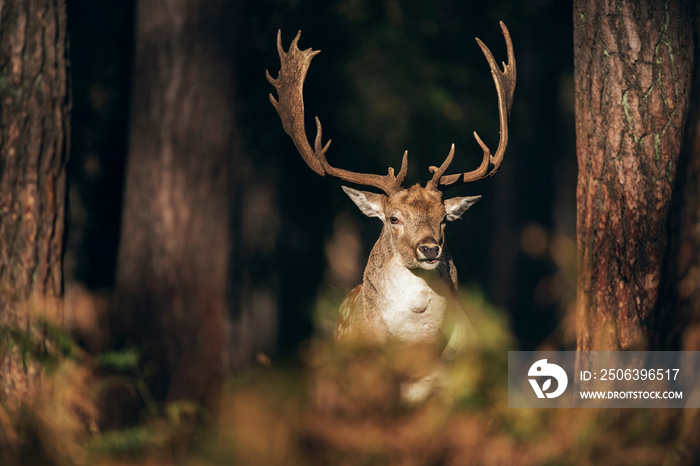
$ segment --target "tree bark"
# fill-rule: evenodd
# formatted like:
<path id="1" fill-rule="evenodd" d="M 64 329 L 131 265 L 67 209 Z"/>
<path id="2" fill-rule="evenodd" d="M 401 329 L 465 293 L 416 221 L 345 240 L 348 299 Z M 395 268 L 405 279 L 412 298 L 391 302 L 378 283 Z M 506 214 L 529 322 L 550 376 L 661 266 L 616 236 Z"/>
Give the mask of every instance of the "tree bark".
<path id="1" fill-rule="evenodd" d="M 61 0 L 29 0 L 24 2 L 0 2 L 0 297 L 0 322 L 4 330 L 12 329 L 31 334 L 33 344 L 44 345 L 42 336 L 31 330 L 29 310 L 38 306 L 52 318 L 60 320 L 63 285 L 62 263 L 63 259 L 66 209 L 66 168 L 68 146 L 70 102 L 67 75 L 66 32 L 67 23 L 65 2 Z M 3 332 L 4 338 L 0 360 L 0 398 L 13 403 L 22 401 L 38 385 L 42 367 L 23 356 Z"/>
<path id="2" fill-rule="evenodd" d="M 663 260 L 667 245 L 667 219 L 688 108 L 693 58 L 692 2 L 683 0 L 654 1 L 618 0 L 608 2 L 576 0 L 574 4 L 574 35 L 577 152 L 579 171 L 577 193 L 577 238 L 579 253 L 579 270 L 577 302 L 579 350 L 647 348 L 654 308 L 657 302 Z"/>
<path id="3" fill-rule="evenodd" d="M 135 75 L 129 158 L 127 164 L 125 196 L 117 276 L 117 313 L 126 325 L 124 331 L 148 352 L 163 370 L 153 388 L 157 398 L 207 400 L 218 388 L 227 362 L 230 259 L 230 165 L 234 150 L 234 133 L 231 60 L 227 49 L 233 46 L 222 1 L 187 0 L 140 1 L 137 7 Z"/>

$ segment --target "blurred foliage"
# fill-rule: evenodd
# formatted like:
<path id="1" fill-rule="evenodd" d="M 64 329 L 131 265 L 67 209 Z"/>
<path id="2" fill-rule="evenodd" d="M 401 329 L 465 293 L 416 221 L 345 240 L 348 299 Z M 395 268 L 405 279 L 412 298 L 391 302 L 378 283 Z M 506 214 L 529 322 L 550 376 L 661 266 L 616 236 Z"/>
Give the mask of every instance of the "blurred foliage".
<path id="1" fill-rule="evenodd" d="M 17 351 L 23 361 L 31 360 L 40 363 L 44 370 L 51 372 L 55 371 L 60 366 L 60 362 L 66 358 L 77 360 L 80 356 L 81 350 L 61 327 L 46 317 L 35 317 L 29 327 L 29 331 L 6 325 L 0 325 L 0 352 Z"/>
<path id="2" fill-rule="evenodd" d="M 158 464 L 216 465 L 221 464 L 309 464 L 426 465 L 503 464 L 532 465 L 555 464 L 658 464 L 678 458 L 677 441 L 692 410 L 509 409 L 507 401 L 507 350 L 518 349 L 505 313 L 489 304 L 477 290 L 469 290 L 460 297 L 479 335 L 466 354 L 448 365 L 448 384 L 422 404 L 408 405 L 400 399 L 398 387 L 404 381 L 435 362 L 419 348 L 342 348 L 325 339 L 308 340 L 302 347 L 301 364 L 276 363 L 255 367 L 235 375 L 227 383 L 213 413 L 185 399 L 150 405 L 144 400 L 142 412 L 134 423 L 114 429 L 104 429 L 105 404 L 120 404 L 105 388 L 118 373 L 124 386 L 134 386 L 144 379 L 139 370 L 140 351 L 132 348 L 91 358 L 74 347 L 68 334 L 55 327 L 48 333 L 48 346 L 63 349 L 52 351 L 52 358 L 29 351 L 27 357 L 36 358 L 47 368 L 40 391 L 16 408 L 0 402 L 0 457 L 2 464 L 83 465 Z"/>
<path id="3" fill-rule="evenodd" d="M 86 457 L 85 443 L 90 433 L 95 431 L 98 416 L 91 385 L 93 380 L 87 356 L 73 340 L 68 333 L 53 321 L 37 302 L 14 303 L 23 308 L 29 318 L 28 324 L 22 328 L 3 325 L 0 329 L 0 358 L 9 357 L 21 362 L 21 366 L 7 366 L 11 371 L 42 372 L 38 385 L 25 388 L 22 398 L 0 398 L 0 457 L 2 464 L 74 464 L 83 463 Z M 4 377 L 14 377 L 9 373 L 5 373 Z"/>
<path id="4" fill-rule="evenodd" d="M 135 348 L 127 348 L 127 349 L 116 351 L 107 351 L 98 355 L 98 364 L 103 367 L 113 369 L 117 371 L 124 372 L 131 370 L 134 368 L 138 367 L 140 355 L 139 351 Z"/>

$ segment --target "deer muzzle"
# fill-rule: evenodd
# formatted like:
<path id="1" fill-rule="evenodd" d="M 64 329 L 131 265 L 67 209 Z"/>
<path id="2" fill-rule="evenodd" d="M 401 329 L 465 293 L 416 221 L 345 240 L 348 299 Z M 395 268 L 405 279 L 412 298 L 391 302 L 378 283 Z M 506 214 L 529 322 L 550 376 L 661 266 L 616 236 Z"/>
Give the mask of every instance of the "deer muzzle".
<path id="1" fill-rule="evenodd" d="M 429 263 L 436 263 L 440 256 L 441 249 L 437 242 L 431 238 L 425 238 L 419 242 L 416 248 L 416 255 L 419 260 L 426 261 Z"/>

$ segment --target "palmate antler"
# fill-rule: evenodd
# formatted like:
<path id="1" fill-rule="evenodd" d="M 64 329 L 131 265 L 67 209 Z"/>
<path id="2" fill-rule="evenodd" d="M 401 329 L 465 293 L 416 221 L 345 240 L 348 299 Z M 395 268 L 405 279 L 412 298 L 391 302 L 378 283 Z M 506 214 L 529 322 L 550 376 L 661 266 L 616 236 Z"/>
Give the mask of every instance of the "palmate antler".
<path id="1" fill-rule="evenodd" d="M 280 116 L 285 131 L 292 139 L 307 165 L 315 172 L 322 176 L 328 175 L 335 178 L 353 183 L 377 188 L 389 195 L 400 190 L 407 173 L 407 151 L 404 152 L 401 167 L 397 176 L 394 175 L 394 169 L 390 167 L 386 176 L 353 172 L 331 166 L 327 161 L 326 154 L 331 141 L 322 146 L 322 130 L 320 120 L 316 117 L 317 132 L 313 150 L 307 140 L 304 121 L 303 86 L 311 60 L 321 51 L 315 51 L 310 48 L 302 51 L 297 48 L 301 32 L 299 32 L 291 44 L 288 52 L 284 51 L 281 41 L 281 31 L 277 32 L 277 47 L 282 67 L 276 80 L 266 71 L 267 80 L 277 89 L 278 100 L 270 93 L 270 100 Z M 465 173 L 443 176 L 454 157 L 454 143 L 444 163 L 438 168 L 431 165 L 430 170 L 435 175 L 426 185 L 426 189 L 444 189 L 489 177 L 496 173 L 502 162 L 508 140 L 508 121 L 512 104 L 516 78 L 516 68 L 511 37 L 504 23 L 500 22 L 507 46 L 508 63 L 503 63 L 503 71 L 501 71 L 489 49 L 480 39 L 476 39 L 488 61 L 497 91 L 500 122 L 500 139 L 496 153 L 492 156 L 488 148 L 474 131 L 474 136 L 484 152 L 481 165 L 475 170 Z"/>
<path id="2" fill-rule="evenodd" d="M 516 81 L 516 65 L 511 38 L 508 30 L 501 20 L 500 25 L 506 41 L 508 63 L 503 63 L 503 71 L 501 71 L 489 49 L 480 39 L 476 39 L 484 54 L 489 64 L 497 91 L 500 127 L 500 139 L 495 155 L 491 155 L 490 150 L 481 139 L 476 132 L 473 133 L 476 140 L 483 150 L 484 155 L 481 164 L 477 169 L 465 173 L 443 176 L 453 159 L 455 148 L 454 143 L 447 157 L 439 168 L 432 166 L 428 169 L 435 174 L 426 187 L 441 190 L 490 177 L 497 172 L 503 160 L 508 141 L 508 124 L 513 98 Z"/>
<path id="3" fill-rule="evenodd" d="M 382 190 L 389 195 L 401 189 L 402 183 L 407 173 L 407 150 L 404 154 L 398 176 L 394 176 L 394 169 L 390 167 L 386 176 L 358 173 L 330 166 L 326 158 L 326 153 L 331 141 L 322 146 L 322 130 L 320 120 L 316 117 L 317 134 L 315 140 L 315 146 L 313 151 L 307 139 L 304 121 L 303 84 L 312 58 L 320 52 L 310 48 L 302 51 L 298 49 L 298 43 L 300 36 L 300 31 L 290 45 L 289 51 L 285 53 L 281 41 L 281 30 L 277 33 L 277 47 L 281 63 L 281 68 L 277 79 L 272 78 L 268 71 L 266 71 L 267 80 L 277 89 L 278 101 L 270 94 L 270 100 L 280 116 L 285 131 L 292 139 L 307 165 L 322 177 L 326 175 L 356 184 L 374 187 Z"/>

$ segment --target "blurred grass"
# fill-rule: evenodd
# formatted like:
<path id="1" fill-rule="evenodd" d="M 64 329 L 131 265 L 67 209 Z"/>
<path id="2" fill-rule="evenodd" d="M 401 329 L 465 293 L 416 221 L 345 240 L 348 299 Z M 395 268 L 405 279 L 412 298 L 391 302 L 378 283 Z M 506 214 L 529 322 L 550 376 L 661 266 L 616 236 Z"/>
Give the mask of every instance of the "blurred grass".
<path id="1" fill-rule="evenodd" d="M 308 340 L 301 350 L 301 363 L 293 365 L 260 365 L 230 377 L 213 412 L 206 412 L 200 405 L 187 401 L 156 403 L 151 398 L 141 369 L 141 352 L 136 348 L 105 352 L 93 358 L 82 352 L 61 328 L 44 321 L 48 352 L 29 351 L 37 346 L 23 336 L 15 343 L 47 367 L 40 393 L 17 408 L 0 403 L 0 449 L 2 464 L 110 465 L 129 464 L 155 465 L 166 464 L 208 465 L 231 464 L 261 465 L 354 464 L 366 465 L 501 464 L 532 465 L 585 464 L 672 464 L 683 423 L 683 410 L 508 409 L 507 400 L 507 351 L 517 349 L 506 314 L 490 305 L 478 289 L 466 289 L 460 298 L 479 336 L 467 353 L 448 365 L 448 386 L 418 406 L 409 406 L 399 399 L 399 381 L 434 362 L 417 348 L 339 348 L 326 338 Z M 107 388 L 117 383 L 141 399 L 138 421 L 121 428 L 99 431 L 107 411 L 99 412 L 97 407 L 121 403 Z"/>

